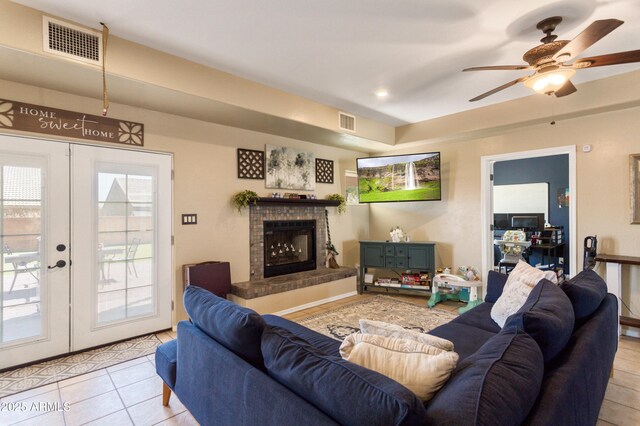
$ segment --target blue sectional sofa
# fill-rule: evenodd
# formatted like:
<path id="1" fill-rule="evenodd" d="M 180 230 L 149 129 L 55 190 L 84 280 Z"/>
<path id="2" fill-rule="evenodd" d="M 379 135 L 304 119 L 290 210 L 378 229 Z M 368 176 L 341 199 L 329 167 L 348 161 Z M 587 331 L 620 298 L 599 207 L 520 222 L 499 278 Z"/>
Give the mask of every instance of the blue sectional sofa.
<path id="1" fill-rule="evenodd" d="M 179 322 L 177 339 L 160 346 L 156 353 L 156 368 L 164 383 L 164 404 L 169 403 L 172 390 L 201 425 L 423 425 L 529 425 L 592 425 L 596 423 L 617 348 L 617 299 L 606 292 L 606 285 L 594 271 L 584 271 L 559 287 L 543 279 L 533 289 L 524 306 L 500 329 L 490 318 L 491 307 L 500 295 L 507 277 L 493 272 L 489 274 L 487 295 L 484 303 L 429 333 L 453 341 L 461 358 L 450 379 L 430 401 L 423 403 L 409 390 L 387 377 L 342 359 L 338 352 L 340 342 L 272 314 L 261 316 L 249 309 L 240 307 L 195 286 L 186 288 L 183 301 L 191 320 Z"/>

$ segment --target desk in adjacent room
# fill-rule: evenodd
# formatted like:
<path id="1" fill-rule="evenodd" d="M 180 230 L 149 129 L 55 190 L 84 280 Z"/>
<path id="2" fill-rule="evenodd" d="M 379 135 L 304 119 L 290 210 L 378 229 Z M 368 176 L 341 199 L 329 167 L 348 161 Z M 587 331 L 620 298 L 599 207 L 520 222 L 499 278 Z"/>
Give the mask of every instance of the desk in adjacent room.
<path id="1" fill-rule="evenodd" d="M 532 252 L 538 250 L 542 252 L 542 264 L 545 265 L 545 258 L 548 258 L 549 262 L 549 269 L 552 269 L 558 266 L 558 258 L 563 257 L 564 251 L 564 243 L 546 243 L 542 244 L 532 244 L 529 248 Z M 558 251 L 560 248 L 560 256 L 558 256 Z M 550 261 L 553 260 L 553 263 Z"/>

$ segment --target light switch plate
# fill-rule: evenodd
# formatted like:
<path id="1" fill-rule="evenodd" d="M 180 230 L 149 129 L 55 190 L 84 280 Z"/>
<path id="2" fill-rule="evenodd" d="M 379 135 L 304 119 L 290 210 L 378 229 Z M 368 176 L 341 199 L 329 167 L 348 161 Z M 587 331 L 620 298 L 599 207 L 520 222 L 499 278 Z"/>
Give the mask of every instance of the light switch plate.
<path id="1" fill-rule="evenodd" d="M 193 225 L 197 224 L 197 214 L 182 214 L 182 225 Z"/>

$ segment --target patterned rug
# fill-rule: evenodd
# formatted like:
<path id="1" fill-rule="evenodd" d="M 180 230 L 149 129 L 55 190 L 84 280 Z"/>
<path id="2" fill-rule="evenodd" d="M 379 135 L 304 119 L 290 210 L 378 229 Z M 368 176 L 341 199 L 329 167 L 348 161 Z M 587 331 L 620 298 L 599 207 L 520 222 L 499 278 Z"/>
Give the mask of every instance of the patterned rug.
<path id="1" fill-rule="evenodd" d="M 161 342 L 155 335 L 151 334 L 99 348 L 40 363 L 0 373 L 0 398 L 16 393 L 73 377 L 154 353 Z"/>
<path id="2" fill-rule="evenodd" d="M 370 298 L 345 305 L 330 311 L 314 315 L 295 321 L 306 327 L 330 337 L 342 340 L 350 334 L 359 331 L 359 319 L 365 319 L 375 320 L 400 325 L 405 328 L 422 332 L 426 332 L 457 317 L 456 313 L 436 308 L 431 309 L 412 303 L 385 296 L 378 295 Z"/>

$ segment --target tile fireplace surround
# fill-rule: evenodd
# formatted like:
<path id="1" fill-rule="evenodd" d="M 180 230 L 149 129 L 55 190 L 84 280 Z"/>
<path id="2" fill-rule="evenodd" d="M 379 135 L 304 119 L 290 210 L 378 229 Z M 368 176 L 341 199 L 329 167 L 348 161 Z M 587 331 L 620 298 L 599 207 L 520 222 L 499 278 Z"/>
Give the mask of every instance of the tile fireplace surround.
<path id="1" fill-rule="evenodd" d="M 289 220 L 316 220 L 316 269 L 326 269 L 324 262 L 326 239 L 326 231 L 325 206 L 299 205 L 280 205 L 278 206 L 250 205 L 250 281 L 257 280 L 262 280 L 264 277 L 264 221 Z"/>

